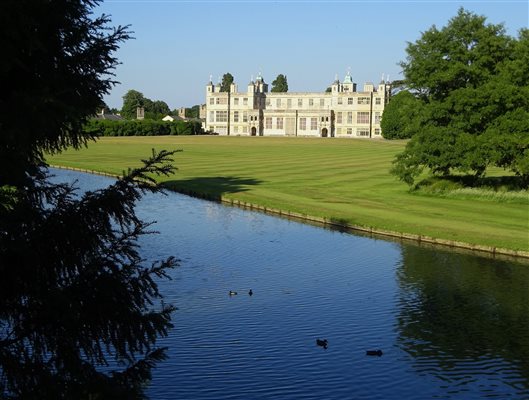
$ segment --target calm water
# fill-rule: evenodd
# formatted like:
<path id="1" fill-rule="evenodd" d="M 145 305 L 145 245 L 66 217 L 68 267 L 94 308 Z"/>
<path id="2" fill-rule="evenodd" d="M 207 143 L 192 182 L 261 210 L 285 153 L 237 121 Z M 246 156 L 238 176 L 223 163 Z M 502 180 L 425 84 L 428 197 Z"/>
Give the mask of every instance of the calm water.
<path id="1" fill-rule="evenodd" d="M 158 235 L 146 237 L 142 242 L 145 258 L 152 260 L 174 255 L 183 261 L 172 274 L 172 280 L 161 284 L 166 301 L 178 307 L 173 319 L 175 327 L 160 344 L 169 346 L 169 359 L 158 366 L 149 390 L 152 399 L 467 399 L 495 398 L 529 399 L 529 265 L 431 249 L 346 234 L 170 193 L 166 196 L 146 196 L 139 205 L 139 215 L 146 220 L 157 220 Z M 93 188 L 110 182 L 107 178 L 64 171 L 53 171 L 62 180 L 79 179 L 79 187 Z M 383 357 L 368 357 L 365 351 L 381 348 Z M 327 350 L 316 345 L 316 338 L 327 338 Z M 237 296 L 228 296 L 229 289 L 237 291 Z"/>

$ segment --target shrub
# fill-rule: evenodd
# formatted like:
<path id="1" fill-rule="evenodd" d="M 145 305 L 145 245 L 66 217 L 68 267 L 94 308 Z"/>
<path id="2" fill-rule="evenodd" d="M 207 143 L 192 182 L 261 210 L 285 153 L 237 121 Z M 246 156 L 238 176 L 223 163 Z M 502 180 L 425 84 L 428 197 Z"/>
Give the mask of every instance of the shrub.
<path id="1" fill-rule="evenodd" d="M 200 121 L 181 121 L 169 122 L 153 120 L 122 120 L 118 121 L 91 119 L 84 125 L 84 132 L 90 134 L 100 136 L 149 136 L 172 135 L 195 135 L 203 133 Z"/>

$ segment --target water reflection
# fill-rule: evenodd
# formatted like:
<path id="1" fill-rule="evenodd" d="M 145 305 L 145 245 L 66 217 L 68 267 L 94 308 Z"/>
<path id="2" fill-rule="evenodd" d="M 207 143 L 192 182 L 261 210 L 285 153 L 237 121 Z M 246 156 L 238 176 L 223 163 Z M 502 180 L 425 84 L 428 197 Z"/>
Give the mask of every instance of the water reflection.
<path id="1" fill-rule="evenodd" d="M 435 378 L 440 388 L 457 388 L 458 392 L 467 390 L 485 397 L 495 397 L 504 398 L 512 395 L 529 398 L 529 268 L 508 262 L 403 245 L 402 250 L 402 262 L 397 269 L 399 310 L 397 316 L 398 346 L 410 355 L 413 368 L 420 375 L 430 375 Z"/>
<path id="2" fill-rule="evenodd" d="M 175 326 L 163 344 L 169 347 L 169 359 L 156 369 L 149 392 L 152 399 L 354 399 L 432 399 L 529 398 L 529 266 L 486 258 L 332 231 L 249 211 L 170 193 L 166 196 L 147 196 L 140 202 L 140 218 L 159 221 L 154 227 L 161 234 L 143 238 L 142 254 L 148 261 L 174 255 L 183 260 L 181 267 L 172 272 L 172 281 L 160 285 L 166 300 L 179 308 L 174 315 Z M 79 185 L 105 184 L 107 178 L 62 171 L 56 172 L 69 180 L 79 178 Z M 230 296 L 230 289 L 240 294 Z"/>

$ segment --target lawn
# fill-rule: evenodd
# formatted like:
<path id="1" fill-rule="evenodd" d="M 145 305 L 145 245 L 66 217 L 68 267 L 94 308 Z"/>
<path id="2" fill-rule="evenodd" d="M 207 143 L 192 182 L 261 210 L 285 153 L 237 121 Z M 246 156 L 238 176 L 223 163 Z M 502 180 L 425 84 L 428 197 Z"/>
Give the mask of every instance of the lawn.
<path id="1" fill-rule="evenodd" d="M 349 139 L 189 136 L 169 136 L 165 137 L 134 137 L 102 138 L 80 151 L 69 150 L 48 160 L 51 164 L 120 174 L 129 167 L 139 166 L 139 159 L 148 157 L 152 149 L 183 149 L 174 160 L 178 170 L 174 176 L 163 179 L 174 189 L 207 194 L 216 198 L 221 196 L 273 208 L 343 221 L 357 225 L 393 231 L 424 235 L 474 244 L 517 250 L 529 251 L 529 207 L 527 202 L 501 202 L 489 199 L 446 198 L 409 192 L 408 187 L 387 173 L 395 154 L 403 150 L 405 143 L 401 141 L 376 141 Z"/>

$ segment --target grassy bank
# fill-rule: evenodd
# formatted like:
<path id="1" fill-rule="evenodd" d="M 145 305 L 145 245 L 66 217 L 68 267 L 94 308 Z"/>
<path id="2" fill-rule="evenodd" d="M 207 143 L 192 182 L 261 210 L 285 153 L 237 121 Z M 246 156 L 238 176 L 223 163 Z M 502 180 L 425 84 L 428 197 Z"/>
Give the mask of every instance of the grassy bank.
<path id="1" fill-rule="evenodd" d="M 451 197 L 410 193 L 406 185 L 398 181 L 388 173 L 394 155 L 404 149 L 404 141 L 373 141 L 350 139 L 314 139 L 288 138 L 194 137 L 173 136 L 169 137 L 138 137 L 104 138 L 80 151 L 69 151 L 49 159 L 52 164 L 96 170 L 120 175 L 124 169 L 139 165 L 139 159 L 147 157 L 153 149 L 183 149 L 176 156 L 177 174 L 164 180 L 174 189 L 204 193 L 216 198 L 222 196 L 268 207 L 328 218 L 353 224 L 393 231 L 424 235 L 444 239 L 517 250 L 529 250 L 529 208 L 526 202 L 506 202 L 488 197 L 479 198 Z"/>

